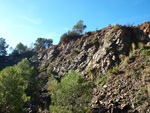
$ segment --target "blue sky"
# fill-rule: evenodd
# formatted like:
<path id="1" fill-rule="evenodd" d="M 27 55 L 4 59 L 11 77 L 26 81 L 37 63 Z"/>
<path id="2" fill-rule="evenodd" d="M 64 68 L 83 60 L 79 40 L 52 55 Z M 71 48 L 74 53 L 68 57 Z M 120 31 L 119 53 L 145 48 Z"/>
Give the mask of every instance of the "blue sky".
<path id="1" fill-rule="evenodd" d="M 87 25 L 86 31 L 94 31 L 97 29 L 101 29 L 108 26 L 108 24 L 121 24 L 123 25 L 128 23 L 136 25 L 150 20 L 150 11 L 149 9 L 150 1 L 148 0 L 95 0 L 0 0 L 0 37 L 5 38 L 7 43 L 14 48 L 19 42 L 21 42 L 26 45 L 30 46 L 32 42 L 34 43 L 37 38 L 40 37 L 48 38 L 52 38 L 55 45 L 59 42 L 61 35 L 71 29 L 79 20 L 83 20 L 85 25 Z"/>

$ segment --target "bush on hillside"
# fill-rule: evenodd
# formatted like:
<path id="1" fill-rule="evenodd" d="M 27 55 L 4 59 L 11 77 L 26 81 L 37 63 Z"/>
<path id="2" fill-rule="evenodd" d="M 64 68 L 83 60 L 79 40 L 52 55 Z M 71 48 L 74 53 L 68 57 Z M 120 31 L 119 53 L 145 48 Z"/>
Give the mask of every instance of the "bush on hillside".
<path id="1" fill-rule="evenodd" d="M 51 91 L 52 95 L 51 97 L 52 101 L 52 105 L 50 105 L 50 109 L 52 112 L 61 113 L 75 113 L 84 112 L 88 110 L 89 108 L 89 104 L 91 100 L 92 96 L 92 90 L 91 83 L 89 82 L 85 82 L 83 78 L 82 78 L 78 72 L 74 71 L 70 70 L 61 81 L 60 83 L 56 83 Z"/>
<path id="2" fill-rule="evenodd" d="M 60 41 L 61 42 L 69 40 L 68 39 L 68 35 L 69 34 L 65 33 L 61 36 Z"/>
<path id="3" fill-rule="evenodd" d="M 68 31 L 68 33 L 64 33 L 61 37 L 60 42 L 64 42 L 62 41 L 67 42 L 73 40 L 75 40 L 79 38 L 80 37 L 82 36 L 80 34 L 75 32 L 76 31 Z"/>
<path id="4" fill-rule="evenodd" d="M 3 113 L 22 113 L 23 111 L 23 106 L 30 98 L 31 97 L 27 96 L 25 91 L 29 88 L 29 83 L 31 87 L 31 85 L 34 80 L 36 73 L 35 68 L 31 66 L 30 62 L 26 59 L 24 59 L 16 65 L 8 67 L 7 67 L 0 72 L 0 112 Z"/>
<path id="5" fill-rule="evenodd" d="M 64 42 L 62 41 L 67 42 L 71 40 L 75 40 L 81 37 L 81 36 L 83 32 L 86 27 L 86 25 L 84 25 L 82 20 L 79 20 L 76 25 L 73 26 L 72 31 L 69 30 L 68 32 L 63 34 L 60 39 L 60 42 Z"/>

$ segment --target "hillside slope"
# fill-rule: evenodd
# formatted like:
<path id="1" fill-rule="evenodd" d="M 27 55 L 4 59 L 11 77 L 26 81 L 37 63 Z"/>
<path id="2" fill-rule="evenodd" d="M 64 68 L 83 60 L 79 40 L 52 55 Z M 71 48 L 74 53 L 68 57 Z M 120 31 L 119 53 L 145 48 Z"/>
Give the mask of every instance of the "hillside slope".
<path id="1" fill-rule="evenodd" d="M 137 26 L 129 26 L 113 25 L 103 29 L 85 33 L 82 37 L 75 40 L 70 40 L 67 42 L 61 42 L 57 45 L 51 47 L 45 50 L 41 50 L 36 58 L 32 59 L 33 63 L 39 61 L 38 67 L 40 71 L 39 75 L 43 80 L 43 90 L 47 91 L 51 85 L 51 81 L 48 81 L 47 77 L 49 70 L 61 79 L 64 75 L 64 73 L 70 70 L 75 70 L 81 73 L 85 80 L 92 81 L 95 83 L 92 102 L 92 108 L 94 113 L 100 112 L 101 113 L 105 112 L 116 113 L 124 113 L 128 112 L 132 113 L 140 112 L 138 113 L 146 112 L 150 112 L 150 109 L 148 104 L 150 92 L 149 78 L 150 74 L 150 39 L 150 22 L 147 22 Z"/>
<path id="2" fill-rule="evenodd" d="M 11 66 L 15 64 L 22 59 L 27 57 L 33 64 L 37 68 L 38 72 L 37 78 L 38 76 L 42 81 L 41 91 L 36 93 L 40 94 L 37 100 L 35 97 L 36 102 L 31 102 L 29 110 L 31 112 L 35 111 L 39 111 L 40 107 L 44 112 L 45 108 L 49 113 L 49 105 L 51 104 L 51 100 L 49 91 L 53 85 L 53 81 L 50 79 L 53 75 L 59 83 L 65 75 L 65 73 L 71 71 L 69 70 L 74 70 L 81 73 L 82 77 L 87 81 L 91 81 L 93 84 L 93 97 L 91 101 L 91 111 L 89 112 L 96 113 L 150 113 L 150 22 L 146 22 L 142 24 L 137 26 L 131 26 L 111 25 L 105 28 L 91 32 L 87 32 L 81 36 L 74 39 L 70 39 L 66 41 L 62 41 L 57 45 L 52 46 L 47 49 L 39 49 L 27 52 L 21 56 L 14 56 L 0 57 L 1 64 L 0 65 L 0 70 L 7 66 Z"/>

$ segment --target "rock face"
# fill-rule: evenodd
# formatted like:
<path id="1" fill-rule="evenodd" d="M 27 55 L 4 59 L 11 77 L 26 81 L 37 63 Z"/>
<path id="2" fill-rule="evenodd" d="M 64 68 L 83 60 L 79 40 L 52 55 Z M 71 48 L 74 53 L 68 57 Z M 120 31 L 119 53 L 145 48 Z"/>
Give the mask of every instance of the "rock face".
<path id="1" fill-rule="evenodd" d="M 128 54 L 131 48 L 131 43 L 135 41 L 136 40 L 135 44 L 136 43 L 140 40 L 144 40 L 143 37 L 147 37 L 150 31 L 146 30 L 146 33 L 139 28 L 134 28 L 117 25 L 115 25 L 102 29 L 103 30 L 98 30 L 94 32 L 89 32 L 85 33 L 82 37 L 75 41 L 71 41 L 66 43 L 64 42 L 59 43 L 57 46 L 53 46 L 44 52 L 40 54 L 39 55 L 39 60 L 41 60 L 43 64 L 44 63 L 51 64 L 51 68 L 60 75 L 62 75 L 66 72 L 67 72 L 71 69 L 76 70 L 80 72 L 84 75 L 86 75 L 86 72 L 90 67 L 91 69 L 98 68 L 100 73 L 104 74 L 109 69 L 118 61 L 119 61 L 119 55 L 124 54 Z M 139 34 L 140 37 L 137 37 L 137 34 Z M 147 39 L 148 41 L 148 38 L 144 39 L 146 40 Z"/>
<path id="2" fill-rule="evenodd" d="M 70 41 L 66 42 L 60 42 L 57 46 L 52 46 L 44 51 L 38 54 L 38 61 L 40 59 L 39 68 L 44 67 L 41 73 L 47 73 L 48 69 L 51 69 L 57 75 L 63 77 L 65 72 L 67 72 L 70 70 L 75 70 L 81 72 L 82 76 L 89 80 L 93 80 L 93 76 L 88 72 L 90 72 L 98 77 L 102 75 L 107 75 L 108 71 L 113 68 L 116 63 L 124 62 L 122 60 L 122 58 L 125 62 L 125 59 L 119 56 L 129 56 L 132 49 L 134 52 L 129 59 L 129 64 L 125 65 L 119 65 L 118 67 L 120 74 L 114 73 L 109 74 L 112 81 L 102 86 L 97 85 L 94 89 L 92 103 L 93 113 L 125 113 L 129 112 L 134 113 L 140 112 L 139 113 L 149 112 L 148 104 L 146 100 L 146 93 L 142 93 L 144 87 L 145 90 L 145 85 L 142 80 L 141 77 L 144 73 L 143 69 L 139 66 L 141 62 L 145 59 L 145 56 L 141 57 L 137 56 L 142 54 L 134 51 L 138 46 L 139 42 L 141 42 L 144 44 L 148 43 L 150 39 L 150 21 L 141 25 L 132 27 L 128 27 L 119 25 L 110 26 L 101 30 L 97 30 L 94 32 L 89 32 L 85 33 L 82 37 L 75 40 Z M 129 75 L 138 75 L 137 79 Z M 144 65 L 148 67 L 148 64 Z M 142 97 L 138 95 L 144 95 Z M 141 98 L 141 101 L 138 99 Z M 41 75 L 43 74 L 38 74 Z"/>
<path id="3" fill-rule="evenodd" d="M 133 113 L 138 111 L 140 110 L 144 110 L 147 108 L 138 108 L 137 105 L 138 107 L 137 103 L 140 104 L 142 104 L 139 102 L 143 100 L 138 101 L 141 95 L 144 100 L 147 97 L 144 95 L 142 95 L 142 92 L 138 90 L 143 87 L 143 85 L 140 80 L 137 79 L 137 80 L 129 78 L 125 79 L 119 76 L 118 77 L 117 79 L 116 79 L 111 83 L 110 84 L 103 87 L 98 87 L 95 89 L 94 90 L 94 94 L 92 102 L 92 106 L 96 113 L 100 111 L 104 111 L 102 112 L 108 111 L 106 112 L 110 111 L 110 113 L 125 113 L 129 112 Z M 142 105 L 147 104 L 149 103 L 145 103 Z M 135 91 L 131 90 L 134 89 Z M 138 109 L 135 109 L 136 108 Z"/>

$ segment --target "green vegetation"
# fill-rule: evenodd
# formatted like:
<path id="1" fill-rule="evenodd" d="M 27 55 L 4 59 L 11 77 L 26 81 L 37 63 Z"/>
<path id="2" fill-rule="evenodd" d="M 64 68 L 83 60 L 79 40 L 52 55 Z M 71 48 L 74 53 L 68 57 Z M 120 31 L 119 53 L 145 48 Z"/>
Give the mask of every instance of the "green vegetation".
<path id="1" fill-rule="evenodd" d="M 95 37 L 91 39 L 92 44 L 94 44 L 98 43 L 98 39 L 97 41 L 96 37 Z"/>
<path id="2" fill-rule="evenodd" d="M 48 67 L 47 71 L 47 75 L 49 78 L 49 79 L 51 82 L 52 83 L 56 81 L 58 83 L 60 83 L 61 79 L 62 76 L 59 75 L 55 72 L 49 67 Z"/>
<path id="3" fill-rule="evenodd" d="M 108 71 L 108 73 L 110 73 L 117 74 L 119 71 L 117 62 L 114 67 L 113 65 L 113 68 Z"/>
<path id="4" fill-rule="evenodd" d="M 29 59 L 32 60 L 36 60 L 37 59 L 35 55 L 34 55 Z"/>
<path id="5" fill-rule="evenodd" d="M 71 49 L 71 53 L 78 53 L 78 50 L 76 48 L 72 48 L 74 49 Z"/>
<path id="6" fill-rule="evenodd" d="M 129 73 L 129 74 L 135 78 L 136 76 L 136 74 L 134 70 L 132 68 Z"/>
<path id="7" fill-rule="evenodd" d="M 0 104 L 1 112 L 11 112 L 9 113 L 14 112 L 18 112 L 16 113 L 22 112 L 23 106 L 25 102 L 30 98 L 25 94 L 25 90 L 27 87 L 27 83 L 24 83 L 23 78 L 24 77 L 20 77 L 22 76 L 14 71 L 16 71 L 13 67 L 9 67 L 5 69 L 0 73 L 0 90 L 1 88 L 0 95 L 0 100 L 1 100 Z"/>
<path id="8" fill-rule="evenodd" d="M 126 94 L 130 95 L 132 92 L 131 99 L 140 104 L 140 101 L 146 100 L 146 93 L 150 94 L 150 87 L 147 87 L 149 91 L 146 91 L 145 86 L 145 81 L 147 81 L 146 75 L 150 75 L 150 56 L 150 51 L 148 47 L 148 44 L 144 46 L 144 42 L 139 44 L 139 48 L 137 48 L 137 42 L 133 43 L 132 37 L 128 44 L 124 39 L 120 39 L 124 41 L 120 43 L 111 53 L 112 48 L 108 46 L 107 48 L 105 45 L 105 40 L 99 40 L 99 37 L 104 37 L 104 39 L 107 34 L 107 41 L 112 41 L 115 34 L 116 35 L 118 39 L 129 35 L 124 30 L 120 36 L 116 34 L 116 31 L 111 30 L 125 29 L 119 25 L 114 26 L 110 26 L 109 30 L 112 32 L 108 37 L 107 33 L 107 29 L 99 30 L 95 32 L 91 32 L 84 35 L 87 38 L 85 39 L 74 41 L 82 36 L 83 31 L 86 27 L 81 20 L 72 28 L 72 30 L 62 35 L 61 41 L 69 42 L 66 44 L 61 43 L 47 50 L 45 49 L 51 47 L 53 42 L 53 39 L 38 38 L 34 44 L 35 45 L 31 59 L 28 57 L 37 68 L 38 72 L 38 77 L 36 71 L 29 61 L 25 59 L 13 66 L 7 67 L 0 72 L 0 113 L 21 113 L 26 112 L 25 109 L 31 107 L 37 107 L 30 110 L 41 112 L 45 109 L 49 112 L 56 113 L 89 113 L 92 108 L 97 106 L 90 106 L 91 100 L 100 107 L 101 103 L 105 103 L 110 96 L 111 101 L 103 107 L 109 107 L 110 103 L 115 102 L 122 96 L 122 94 L 126 96 Z M 12 55 L 23 55 L 15 58 L 14 56 L 6 57 L 0 57 L 1 64 L 8 65 L 12 65 L 10 61 L 14 60 L 14 64 L 24 57 L 28 56 L 25 53 L 32 49 L 30 49 L 28 47 L 21 43 L 19 43 L 16 47 L 12 53 Z M 8 46 L 3 38 L 0 38 L 0 56 L 6 55 Z M 123 109 L 126 107 L 126 103 L 135 104 L 127 97 L 120 101 L 122 103 L 118 107 L 124 102 L 125 105 Z M 70 54 L 66 53 L 65 47 L 69 47 L 75 47 L 76 48 L 69 49 Z M 117 44 L 118 40 L 114 41 L 113 43 L 107 42 L 113 47 Z M 73 71 L 74 70 L 68 71 L 73 68 L 80 72 L 85 76 L 81 76 L 79 72 Z M 101 54 L 101 48 L 103 48 L 107 54 Z M 110 57 L 115 55 L 115 61 L 112 61 Z M 139 83 L 143 83 L 141 88 L 138 88 Z M 78 62 L 75 61 L 72 56 L 76 57 Z M 143 57 L 141 58 L 138 57 L 139 53 Z M 134 38 L 134 33 L 128 36 L 131 36 Z M 135 91 L 138 91 L 137 95 L 134 95 Z M 82 50 L 84 54 L 79 54 Z M 69 71 L 68 74 L 64 72 Z M 113 64 L 116 62 L 115 67 Z M 105 95 L 101 96 L 100 93 Z M 122 63 L 120 66 L 120 60 Z M 140 81 L 142 77 L 142 81 Z M 135 86 L 133 85 L 135 82 Z M 137 81 L 133 80 L 136 79 Z M 141 96 L 139 95 L 144 94 Z"/>
<path id="9" fill-rule="evenodd" d="M 102 73 L 99 78 L 97 78 L 96 84 L 102 86 L 106 83 L 107 77 L 106 79 L 106 75 L 102 75 Z"/>
<path id="10" fill-rule="evenodd" d="M 144 55 L 147 54 L 145 55 L 150 55 L 150 51 L 148 49 L 142 48 L 138 51 L 142 54 Z"/>
<path id="11" fill-rule="evenodd" d="M 37 39 L 35 43 L 34 42 L 35 48 L 40 48 L 41 47 L 45 49 L 46 48 L 48 48 L 53 45 L 52 42 L 53 44 L 53 40 L 52 39 L 38 38 Z"/>
<path id="12" fill-rule="evenodd" d="M 144 44 L 140 42 L 138 44 L 139 49 L 143 49 L 144 48 Z"/>
<path id="13" fill-rule="evenodd" d="M 83 31 L 86 27 L 86 25 L 84 25 L 82 20 L 79 20 L 75 26 L 74 24 L 74 28 L 73 26 L 72 31 L 75 31 L 77 33 L 82 34 Z"/>
<path id="14" fill-rule="evenodd" d="M 40 67 L 39 71 L 41 71 L 39 72 L 46 71 L 47 67 L 46 69 L 46 64 L 44 64 Z"/>
<path id="15" fill-rule="evenodd" d="M 70 40 L 74 40 L 79 38 L 83 31 L 86 27 L 86 25 L 84 25 L 82 20 L 78 20 L 80 21 L 76 23 L 78 24 L 74 25 L 74 28 L 73 26 L 72 31 L 69 30 L 68 32 L 63 34 L 60 39 L 60 42 L 64 42 L 62 41 L 68 42 Z"/>
<path id="16" fill-rule="evenodd" d="M 112 40 L 113 39 L 113 35 L 112 34 L 108 36 L 108 41 Z"/>
<path id="17" fill-rule="evenodd" d="M 111 49 L 110 47 L 105 47 L 106 52 L 107 51 Z"/>
<path id="18" fill-rule="evenodd" d="M 22 113 L 23 111 L 23 106 L 30 98 L 30 97 L 26 95 L 26 90 L 30 89 L 31 91 L 32 87 L 31 87 L 33 83 L 35 78 L 36 72 L 34 68 L 35 67 L 32 67 L 30 63 L 27 59 L 24 59 L 16 65 L 12 66 L 13 67 L 8 67 L 4 69 L 0 72 L 0 112 L 3 113 Z"/>
<path id="19" fill-rule="evenodd" d="M 76 31 L 68 31 L 68 33 L 64 33 L 61 37 L 60 42 L 64 42 L 62 41 L 68 42 L 69 40 L 73 40 L 79 38 L 80 36 L 80 34 L 75 32 Z"/>
<path id="20" fill-rule="evenodd" d="M 51 95 L 52 103 L 54 104 L 50 105 L 50 108 L 52 112 L 61 113 L 78 113 L 82 112 L 82 113 L 86 112 L 89 108 L 89 104 L 91 100 L 92 96 L 92 90 L 91 83 L 89 82 L 85 82 L 83 78 L 82 78 L 78 72 L 72 70 L 67 73 L 66 73 L 64 78 L 62 79 L 60 83 L 54 85 L 53 89 L 51 91 L 52 97 Z"/>
<path id="21" fill-rule="evenodd" d="M 12 55 L 20 55 L 25 53 L 30 50 L 29 48 L 20 42 L 21 43 L 17 44 L 15 49 L 13 50 Z"/>
<path id="22" fill-rule="evenodd" d="M 141 68 L 145 68 L 145 65 L 142 61 L 141 64 L 137 67 Z"/>
<path id="23" fill-rule="evenodd" d="M 69 34 L 65 33 L 61 36 L 60 41 L 61 42 L 69 40 L 68 39 L 68 35 Z"/>
<path id="24" fill-rule="evenodd" d="M 145 68 L 147 63 L 149 62 L 149 58 L 148 60 L 146 56 L 146 60 L 144 62 L 140 62 L 142 63 L 137 67 L 141 68 Z"/>
<path id="25" fill-rule="evenodd" d="M 120 28 L 122 27 L 118 24 L 116 24 L 113 29 L 114 31 L 119 29 Z"/>
<path id="26" fill-rule="evenodd" d="M 8 46 L 6 43 L 4 38 L 0 38 L 0 56 L 5 56 L 7 53 L 6 48 L 7 50 Z"/>

